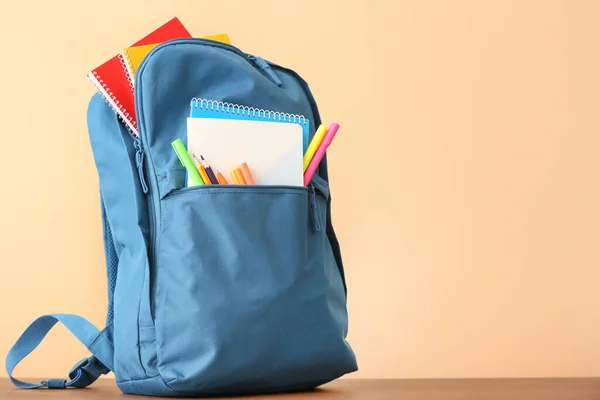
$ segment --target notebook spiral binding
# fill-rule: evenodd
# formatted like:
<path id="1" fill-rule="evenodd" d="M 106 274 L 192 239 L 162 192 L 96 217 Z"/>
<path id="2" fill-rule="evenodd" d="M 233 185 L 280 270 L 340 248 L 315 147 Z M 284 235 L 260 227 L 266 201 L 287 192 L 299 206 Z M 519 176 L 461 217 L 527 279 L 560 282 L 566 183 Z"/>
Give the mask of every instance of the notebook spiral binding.
<path id="1" fill-rule="evenodd" d="M 108 86 L 100 77 L 94 70 L 92 73 L 96 81 L 104 88 L 105 94 L 94 85 L 97 90 L 97 92 L 101 94 L 104 101 L 112 107 L 117 107 L 121 111 L 122 111 L 126 119 L 137 129 L 137 123 L 130 115 L 130 114 L 124 111 L 123 107 L 114 95 Z M 116 113 L 118 117 L 125 122 L 120 114 Z M 89 76 L 87 76 L 88 81 L 89 81 L 93 84 Z M 112 104 L 108 99 L 108 96 L 112 100 Z M 131 132 L 137 136 L 133 131 Z M 125 123 L 126 127 L 128 125 Z"/>
<path id="2" fill-rule="evenodd" d="M 135 73 L 135 69 L 132 62 L 128 52 L 125 49 L 123 52 L 118 54 L 118 58 L 124 70 L 130 88 L 133 93 L 134 90 L 134 83 L 131 77 Z"/>
<path id="3" fill-rule="evenodd" d="M 190 103 L 191 107 L 232 114 L 247 116 L 255 118 L 286 122 L 291 122 L 295 123 L 306 124 L 307 122 L 306 118 L 302 115 L 272 111 L 246 106 L 220 101 L 197 98 L 193 98 Z"/>

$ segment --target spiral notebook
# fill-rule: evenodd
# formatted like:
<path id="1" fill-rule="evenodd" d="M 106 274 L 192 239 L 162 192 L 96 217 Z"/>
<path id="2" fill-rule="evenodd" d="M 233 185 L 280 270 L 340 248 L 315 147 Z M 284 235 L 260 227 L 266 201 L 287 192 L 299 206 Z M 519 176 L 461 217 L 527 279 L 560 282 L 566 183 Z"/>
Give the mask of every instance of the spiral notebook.
<path id="1" fill-rule="evenodd" d="M 252 107 L 224 102 L 197 98 L 193 98 L 190 104 L 191 109 L 190 116 L 192 118 L 238 119 L 239 120 L 251 120 L 269 122 L 275 122 L 294 123 L 300 125 L 302 129 L 303 140 L 303 151 L 306 151 L 308 145 L 310 121 L 301 115 L 265 110 Z"/>
<path id="2" fill-rule="evenodd" d="M 226 173 L 238 167 L 240 163 L 245 162 L 250 166 L 257 185 L 280 185 L 303 186 L 303 159 L 304 137 L 308 138 L 309 121 L 301 115 L 288 114 L 226 103 L 200 99 L 193 99 L 191 107 L 191 112 L 187 127 L 187 148 L 189 153 L 204 157 L 213 168 Z"/>
<path id="3" fill-rule="evenodd" d="M 137 126 L 134 105 L 133 83 L 125 73 L 123 67 L 124 60 L 118 54 L 90 72 L 87 76 L 90 81 L 95 85 L 98 90 L 135 136 L 139 136 Z M 189 38 L 191 35 L 179 20 L 175 17 L 156 29 L 134 44 L 135 46 L 158 43 L 177 38 Z"/>

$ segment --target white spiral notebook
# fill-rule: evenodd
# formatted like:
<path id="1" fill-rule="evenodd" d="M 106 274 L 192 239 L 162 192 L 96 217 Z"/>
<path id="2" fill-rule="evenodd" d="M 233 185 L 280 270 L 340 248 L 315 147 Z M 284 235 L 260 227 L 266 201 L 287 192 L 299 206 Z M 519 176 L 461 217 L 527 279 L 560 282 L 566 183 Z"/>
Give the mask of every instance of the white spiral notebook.
<path id="1" fill-rule="evenodd" d="M 302 127 L 298 124 L 282 122 L 271 122 L 251 120 L 219 119 L 209 118 L 188 118 L 187 125 L 187 146 L 188 152 L 198 157 L 203 156 L 214 171 L 218 170 L 231 181 L 230 172 L 244 162 L 248 164 L 257 185 L 282 185 L 303 186 L 303 136 Z M 192 185 L 188 179 L 188 187 Z"/>
<path id="2" fill-rule="evenodd" d="M 309 122 L 304 116 L 260 109 L 246 106 L 217 101 L 195 98 L 190 102 L 191 110 L 188 125 L 187 148 L 191 154 L 204 157 L 213 170 L 218 170 L 230 181 L 230 171 L 238 167 L 240 163 L 247 162 L 256 184 L 261 185 L 282 185 L 303 186 L 303 155 L 307 145 L 309 133 Z"/>

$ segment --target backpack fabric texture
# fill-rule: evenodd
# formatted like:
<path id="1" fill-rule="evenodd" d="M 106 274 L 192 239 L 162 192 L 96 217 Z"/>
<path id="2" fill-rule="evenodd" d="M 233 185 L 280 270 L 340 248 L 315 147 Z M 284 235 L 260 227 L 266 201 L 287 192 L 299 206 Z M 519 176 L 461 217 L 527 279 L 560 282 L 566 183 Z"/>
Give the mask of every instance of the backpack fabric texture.
<path id="1" fill-rule="evenodd" d="M 99 176 L 109 302 L 106 328 L 100 331 L 80 316 L 55 314 L 40 317 L 27 329 L 8 354 L 6 364 L 10 378 L 18 387 L 86 387 L 102 374 L 113 371 L 120 390 L 128 394 L 180 397 L 263 393 L 311 389 L 357 369 L 355 355 L 346 340 L 348 325 L 345 278 L 340 250 L 331 221 L 331 202 L 325 158 L 308 187 L 272 186 L 204 186 L 185 188 L 185 171 L 170 144 L 179 137 L 186 142 L 186 124 L 192 98 L 202 98 L 301 115 L 309 119 L 311 136 L 320 122 L 317 106 L 307 85 L 295 72 L 245 53 L 232 46 L 203 39 L 177 39 L 157 46 L 146 58 L 137 72 L 135 87 L 136 113 L 140 138 L 135 138 L 98 93 L 90 101 L 87 117 L 90 140 Z M 94 354 L 73 367 L 68 380 L 54 378 L 31 385 L 11 377 L 17 363 L 31 352 L 59 320 Z"/>

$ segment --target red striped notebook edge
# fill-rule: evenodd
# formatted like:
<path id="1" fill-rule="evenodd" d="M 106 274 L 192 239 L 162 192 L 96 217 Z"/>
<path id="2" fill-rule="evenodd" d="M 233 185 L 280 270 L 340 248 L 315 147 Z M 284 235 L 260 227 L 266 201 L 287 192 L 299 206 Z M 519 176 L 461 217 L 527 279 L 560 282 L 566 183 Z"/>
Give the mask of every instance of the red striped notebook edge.
<path id="1" fill-rule="evenodd" d="M 134 135 L 134 136 L 139 137 L 137 129 L 137 124 L 135 118 L 129 114 L 116 98 L 102 79 L 95 71 L 88 73 L 87 78 L 96 88 L 98 92 L 102 95 L 104 99 L 113 109 Z"/>

